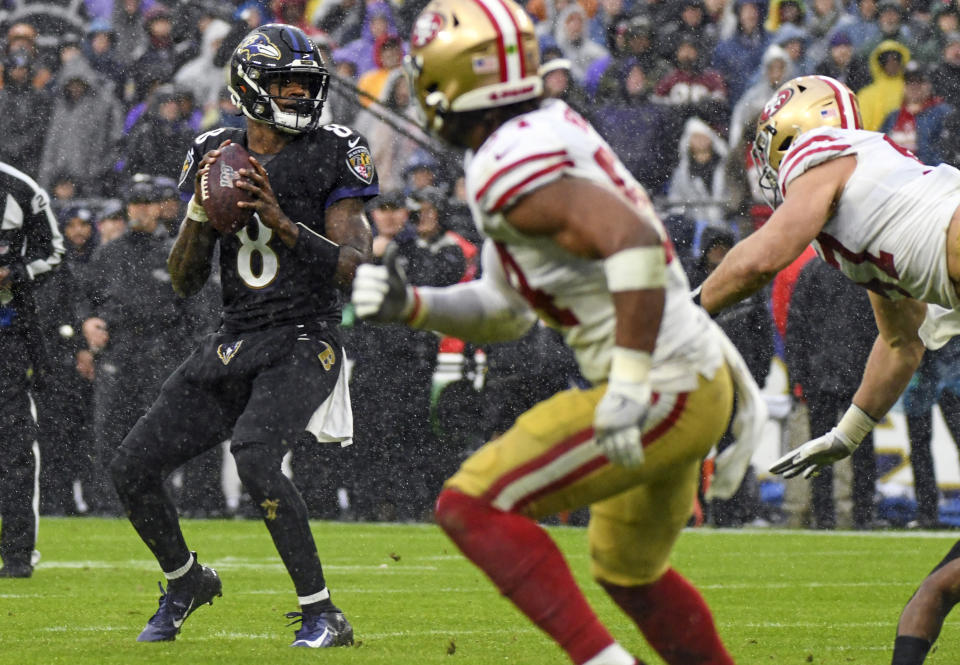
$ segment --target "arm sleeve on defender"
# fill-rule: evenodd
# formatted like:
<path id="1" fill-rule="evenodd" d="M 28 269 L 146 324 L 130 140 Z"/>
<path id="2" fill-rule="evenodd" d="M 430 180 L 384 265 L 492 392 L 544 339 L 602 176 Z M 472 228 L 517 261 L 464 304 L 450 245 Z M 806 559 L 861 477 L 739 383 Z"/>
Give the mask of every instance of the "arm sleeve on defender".
<path id="1" fill-rule="evenodd" d="M 417 319 L 417 327 L 436 331 L 475 343 L 489 343 L 513 340 L 523 336 L 536 323 L 537 317 L 522 298 L 509 285 L 491 241 L 486 240 L 482 250 L 483 277 L 478 280 L 446 287 L 422 287 L 417 289 L 417 294 L 421 300 L 424 314 Z"/>

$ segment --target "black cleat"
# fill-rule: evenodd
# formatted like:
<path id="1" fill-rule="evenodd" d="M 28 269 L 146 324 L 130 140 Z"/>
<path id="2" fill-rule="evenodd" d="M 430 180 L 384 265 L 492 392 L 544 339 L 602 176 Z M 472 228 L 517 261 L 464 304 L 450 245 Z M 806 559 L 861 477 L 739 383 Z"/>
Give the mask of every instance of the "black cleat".
<path id="1" fill-rule="evenodd" d="M 301 627 L 295 632 L 295 639 L 290 646 L 295 647 L 322 648 L 328 647 L 348 646 L 353 644 L 353 629 L 341 611 L 331 611 L 318 614 L 311 614 L 296 612 L 286 613 L 286 617 L 293 620 L 288 626 L 301 621 Z"/>
<path id="2" fill-rule="evenodd" d="M 0 570 L 0 578 L 27 578 L 31 577 L 33 570 L 33 566 L 28 563 L 6 563 Z"/>
<path id="3" fill-rule="evenodd" d="M 137 642 L 174 641 L 186 618 L 202 604 L 213 604 L 213 598 L 222 596 L 222 584 L 216 570 L 205 566 L 200 566 L 200 573 L 197 581 L 189 587 L 182 590 L 164 589 L 162 583 L 158 583 L 161 593 L 158 609 L 137 638 Z"/>

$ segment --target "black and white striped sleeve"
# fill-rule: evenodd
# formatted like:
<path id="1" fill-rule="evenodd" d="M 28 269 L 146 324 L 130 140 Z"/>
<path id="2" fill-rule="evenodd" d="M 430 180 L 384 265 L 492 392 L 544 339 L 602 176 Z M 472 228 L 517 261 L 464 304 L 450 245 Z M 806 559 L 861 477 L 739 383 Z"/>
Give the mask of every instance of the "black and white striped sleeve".
<path id="1" fill-rule="evenodd" d="M 51 208 L 49 196 L 31 177 L 6 164 L 0 162 L 0 174 L 5 182 L 7 195 L 3 210 L 3 230 L 20 228 L 24 244 L 20 249 L 21 261 L 10 264 L 12 282 L 40 280 L 61 264 L 65 251 L 64 239 L 59 229 L 57 220 Z"/>

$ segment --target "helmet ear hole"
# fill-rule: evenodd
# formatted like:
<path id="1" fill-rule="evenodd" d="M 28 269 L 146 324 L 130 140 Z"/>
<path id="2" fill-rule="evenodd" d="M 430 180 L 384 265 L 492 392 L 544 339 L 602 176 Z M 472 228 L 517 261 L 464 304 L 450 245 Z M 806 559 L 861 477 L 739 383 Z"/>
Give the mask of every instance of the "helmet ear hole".
<path id="1" fill-rule="evenodd" d="M 784 152 L 789 149 L 792 143 L 794 136 L 787 136 L 784 140 L 780 145 L 778 149 L 779 151 Z"/>

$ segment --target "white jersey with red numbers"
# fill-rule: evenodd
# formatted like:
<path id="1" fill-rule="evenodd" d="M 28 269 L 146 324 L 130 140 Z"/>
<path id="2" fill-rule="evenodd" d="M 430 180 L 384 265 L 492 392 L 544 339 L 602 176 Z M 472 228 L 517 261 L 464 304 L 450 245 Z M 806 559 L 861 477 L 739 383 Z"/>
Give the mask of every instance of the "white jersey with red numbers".
<path id="1" fill-rule="evenodd" d="M 480 230 L 494 242 L 507 279 L 546 323 L 560 330 L 575 353 L 584 376 L 594 382 L 607 379 L 615 329 L 615 313 L 601 260 L 577 257 L 557 246 L 550 238 L 522 234 L 508 224 L 503 213 L 524 196 L 564 176 L 592 180 L 625 197 L 657 225 L 668 256 L 668 279 L 665 308 L 653 357 L 651 381 L 655 391 L 687 391 L 696 388 L 698 373 L 711 378 L 724 359 L 718 333 L 703 310 L 691 303 L 687 279 L 643 187 L 636 182 L 596 131 L 564 102 L 553 101 L 532 112 L 516 117 L 501 126 L 466 162 L 466 185 L 470 204 Z"/>
<path id="2" fill-rule="evenodd" d="M 946 234 L 951 218 L 960 203 L 960 171 L 948 165 L 927 166 L 881 133 L 850 129 L 821 128 L 808 131 L 797 137 L 780 164 L 778 185 L 784 197 L 791 182 L 812 167 L 838 157 L 851 155 L 856 157 L 857 166 L 847 182 L 832 215 L 813 244 L 819 255 L 855 282 L 892 299 L 908 297 L 954 309 L 960 304 L 947 270 Z"/>

